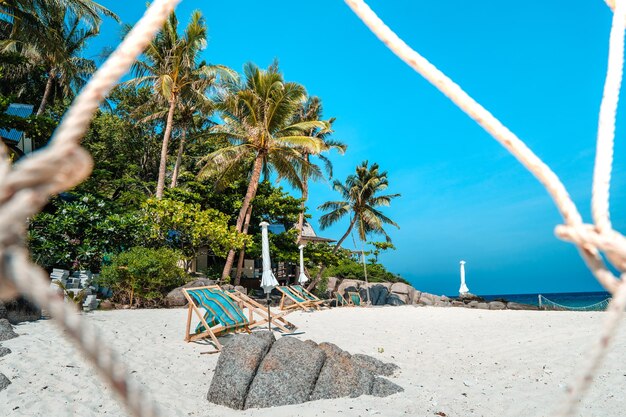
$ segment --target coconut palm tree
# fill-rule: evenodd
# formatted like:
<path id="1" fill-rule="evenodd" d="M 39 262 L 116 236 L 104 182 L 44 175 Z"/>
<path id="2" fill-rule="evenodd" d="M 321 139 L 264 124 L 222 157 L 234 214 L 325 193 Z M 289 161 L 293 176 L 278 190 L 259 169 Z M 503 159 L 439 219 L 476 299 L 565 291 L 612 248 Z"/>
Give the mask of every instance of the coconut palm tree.
<path id="1" fill-rule="evenodd" d="M 242 166 L 249 177 L 249 184 L 236 223 L 236 230 L 242 232 L 247 209 L 255 196 L 262 173 L 268 176 L 274 172 L 279 180 L 285 179 L 295 188 L 302 189 L 302 184 L 299 174 L 305 169 L 316 172 L 316 166 L 305 167 L 309 165 L 300 150 L 305 149 L 311 154 L 318 154 L 322 149 L 323 142 L 318 138 L 311 136 L 310 132 L 316 129 L 328 129 L 328 123 L 318 120 L 296 121 L 295 116 L 306 97 L 306 92 L 303 86 L 292 82 L 285 82 L 276 62 L 265 71 L 250 63 L 244 66 L 244 80 L 231 84 L 227 92 L 218 96 L 216 106 L 224 123 L 212 127 L 209 137 L 225 146 L 209 154 L 201 161 L 203 165 L 199 174 L 200 178 L 213 177 L 217 178 L 218 184 L 227 182 L 242 173 Z M 233 264 L 235 253 L 232 249 L 228 254 L 222 275 L 225 280 L 230 274 Z"/>
<path id="2" fill-rule="evenodd" d="M 387 172 L 381 172 L 378 165 L 374 162 L 370 167 L 367 160 L 356 167 L 356 173 L 348 176 L 344 184 L 336 179 L 333 184 L 333 188 L 342 195 L 342 200 L 326 202 L 317 208 L 329 212 L 320 217 L 320 225 L 323 230 L 347 216 L 351 219 L 347 230 L 334 247 L 333 253 L 337 253 L 342 244 L 356 225 L 358 236 L 364 242 L 369 234 L 383 234 L 389 243 L 390 238 L 382 226 L 386 224 L 399 227 L 396 223 L 381 212 L 377 207 L 390 205 L 392 199 L 397 198 L 401 194 L 379 194 L 388 188 Z M 322 266 L 316 277 L 311 283 L 309 288 L 314 288 L 321 278 L 326 267 Z"/>
<path id="3" fill-rule="evenodd" d="M 49 13 L 39 18 L 49 30 L 49 38 L 45 44 L 33 44 L 31 49 L 26 47 L 25 51 L 30 51 L 33 61 L 47 70 L 47 80 L 41 101 L 36 114 L 42 115 L 49 101 L 52 90 L 54 84 L 58 84 L 62 89 L 64 97 L 71 97 L 79 91 L 86 83 L 91 75 L 95 72 L 96 66 L 93 60 L 81 57 L 80 54 L 87 45 L 87 41 L 98 34 L 98 27 L 84 27 L 81 23 L 81 19 L 72 14 L 68 15 L 67 9 L 61 9 L 53 10 L 49 7 Z"/>
<path id="4" fill-rule="evenodd" d="M 102 21 L 102 16 L 110 17 L 118 21 L 118 16 L 108 9 L 92 0 L 0 0 L 0 14 L 6 18 L 17 24 L 36 25 L 40 17 L 46 14 L 49 8 L 57 8 L 66 9 L 74 15 L 80 18 L 86 23 L 94 27 L 98 27 Z M 33 35 L 31 26 L 30 34 Z"/>
<path id="5" fill-rule="evenodd" d="M 0 51 L 7 53 L 19 53 L 28 59 L 31 67 L 36 66 L 45 70 L 47 78 L 41 101 L 36 114 L 40 115 L 44 112 L 55 85 L 61 86 L 64 97 L 71 97 L 85 84 L 87 79 L 95 70 L 95 64 L 92 60 L 83 58 L 80 54 L 85 47 L 88 40 L 97 35 L 103 14 L 118 19 L 115 15 L 107 9 L 90 0 L 61 0 L 51 1 L 29 0 L 8 0 L 0 4 L 0 20 L 10 26 L 10 35 L 0 42 Z"/>
<path id="6" fill-rule="evenodd" d="M 151 85 L 155 93 L 155 100 L 159 100 L 168 107 L 163 137 L 156 193 L 156 199 L 162 198 L 165 185 L 165 176 L 169 142 L 173 125 L 175 111 L 179 103 L 179 99 L 185 90 L 204 95 L 205 91 L 196 91 L 193 85 L 198 83 L 198 79 L 217 77 L 232 77 L 236 74 L 227 67 L 218 65 L 199 65 L 199 54 L 206 47 L 207 28 L 201 12 L 196 10 L 192 14 L 189 22 L 181 37 L 178 33 L 178 22 L 175 12 L 171 14 L 155 38 L 144 52 L 143 59 L 137 62 L 132 69 L 136 77 L 126 83 L 133 86 Z"/>
<path id="7" fill-rule="evenodd" d="M 313 129 L 308 135 L 318 138 L 322 141 L 322 152 L 327 152 L 333 149 L 337 150 L 342 155 L 348 146 L 337 140 L 328 137 L 333 133 L 331 128 L 335 119 L 332 118 L 327 121 L 328 127 L 324 129 Z M 297 115 L 297 120 L 302 121 L 321 120 L 323 111 L 320 98 L 313 96 L 303 103 Z M 309 179 L 315 180 L 321 178 L 318 176 L 311 177 L 307 169 L 300 174 L 302 185 L 302 207 L 296 227 L 298 231 L 297 243 L 300 244 L 304 221 L 304 216 L 306 208 L 306 203 L 308 199 L 308 183 Z M 316 155 L 322 162 L 329 178 L 332 177 L 333 166 L 331 161 L 324 155 L 321 152 Z M 301 152 L 305 160 L 310 163 L 311 154 L 304 147 Z M 309 167 L 306 164 L 305 168 Z"/>

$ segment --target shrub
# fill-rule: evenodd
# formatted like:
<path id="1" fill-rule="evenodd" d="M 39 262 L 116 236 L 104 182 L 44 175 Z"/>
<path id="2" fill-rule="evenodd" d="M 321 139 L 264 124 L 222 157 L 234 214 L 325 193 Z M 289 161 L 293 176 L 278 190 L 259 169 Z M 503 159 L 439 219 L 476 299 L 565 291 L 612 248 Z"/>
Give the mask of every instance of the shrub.
<path id="1" fill-rule="evenodd" d="M 131 305 L 147 307 L 161 304 L 164 297 L 168 292 L 184 283 L 185 272 L 177 265 L 182 256 L 179 252 L 166 248 L 154 249 L 139 247 L 134 247 L 113 257 L 110 265 L 103 267 L 98 283 L 103 286 L 110 288 L 113 292 L 113 301 Z"/>

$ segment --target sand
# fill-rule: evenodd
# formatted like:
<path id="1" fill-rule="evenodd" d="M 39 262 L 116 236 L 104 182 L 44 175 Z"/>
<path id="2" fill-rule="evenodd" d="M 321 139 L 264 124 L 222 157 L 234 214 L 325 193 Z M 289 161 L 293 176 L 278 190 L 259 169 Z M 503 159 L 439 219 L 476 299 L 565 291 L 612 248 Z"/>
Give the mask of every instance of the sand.
<path id="1" fill-rule="evenodd" d="M 137 379 L 160 403 L 165 416 L 433 416 L 440 412 L 448 416 L 547 416 L 563 400 L 566 387 L 576 373 L 576 368 L 597 334 L 604 313 L 509 311 L 485 311 L 465 308 L 406 307 L 340 308 L 311 313 L 293 313 L 288 318 L 305 332 L 294 337 L 331 342 L 352 353 L 364 353 L 399 365 L 403 370 L 391 380 L 405 388 L 405 392 L 385 398 L 367 396 L 351 399 L 325 400 L 290 406 L 242 411 L 237 411 L 207 403 L 205 397 L 219 355 L 199 355 L 210 348 L 204 345 L 183 342 L 186 310 L 124 310 L 90 313 L 85 316 L 98 326 L 120 353 Z M 0 369 L 13 383 L 0 394 L 0 416 L 119 416 L 125 414 L 96 373 L 64 338 L 52 321 L 44 320 L 15 326 L 18 338 L 2 343 L 14 352 L 0 359 Z M 626 331 L 623 325 L 609 358 L 581 409 L 581 417 L 626 416 Z"/>

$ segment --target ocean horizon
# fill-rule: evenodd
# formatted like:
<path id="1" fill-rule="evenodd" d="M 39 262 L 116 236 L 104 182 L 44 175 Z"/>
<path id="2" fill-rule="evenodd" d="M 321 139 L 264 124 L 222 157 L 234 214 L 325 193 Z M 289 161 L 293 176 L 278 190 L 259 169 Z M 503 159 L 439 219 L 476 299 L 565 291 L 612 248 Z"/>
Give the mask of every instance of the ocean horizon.
<path id="1" fill-rule="evenodd" d="M 597 291 L 593 292 L 568 292 L 546 293 L 509 294 L 491 294 L 487 295 L 479 294 L 475 294 L 489 301 L 493 301 L 497 299 L 504 299 L 511 302 L 534 305 L 539 305 L 538 296 L 541 295 L 553 302 L 569 307 L 574 307 L 576 308 L 589 306 L 603 301 L 611 297 L 611 294 L 605 291 Z M 455 295 L 450 298 L 456 298 Z"/>

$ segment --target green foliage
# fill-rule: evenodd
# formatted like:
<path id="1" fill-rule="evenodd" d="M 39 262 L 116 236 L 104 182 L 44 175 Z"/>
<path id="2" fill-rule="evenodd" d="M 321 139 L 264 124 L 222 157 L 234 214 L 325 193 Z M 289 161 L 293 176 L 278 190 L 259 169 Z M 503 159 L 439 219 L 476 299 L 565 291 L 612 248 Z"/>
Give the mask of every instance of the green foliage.
<path id="1" fill-rule="evenodd" d="M 338 251 L 339 259 L 335 265 L 331 266 L 324 271 L 324 277 L 329 277 L 333 276 L 338 278 L 364 280 L 364 270 L 360 254 L 352 254 L 347 249 Z M 368 282 L 402 282 L 409 284 L 405 279 L 388 271 L 382 264 L 370 260 L 366 265 L 368 278 Z"/>
<path id="2" fill-rule="evenodd" d="M 199 204 L 188 203 L 167 199 L 148 199 L 143 206 L 144 220 L 148 226 L 150 239 L 154 245 L 159 246 L 165 245 L 179 250 L 187 260 L 193 258 L 201 246 L 208 246 L 213 253 L 223 257 L 230 248 L 240 249 L 243 245 L 249 241 L 249 237 L 237 232 L 233 227 L 228 225 L 229 218 L 225 214 L 213 209 L 202 210 Z"/>
<path id="3" fill-rule="evenodd" d="M 168 248 L 153 249 L 140 247 L 134 247 L 113 257 L 111 264 L 103 268 L 97 284 L 113 289 L 113 301 L 136 306 L 141 306 L 145 307 L 158 305 L 167 293 L 185 282 L 185 273 L 177 264 L 181 257 L 181 253 Z"/>
<path id="4" fill-rule="evenodd" d="M 44 212 L 34 216 L 29 225 L 28 242 L 34 261 L 45 268 L 60 267 L 68 269 L 89 269 L 95 272 L 99 271 L 105 254 L 114 254 L 142 242 L 145 235 L 145 227 L 135 212 L 125 214 L 111 213 L 109 204 L 90 195 L 85 195 L 73 201 L 64 201 L 58 198 L 52 201 L 51 212 Z"/>
<path id="5" fill-rule="evenodd" d="M 367 243 L 373 246 L 374 246 L 374 250 L 370 253 L 374 255 L 373 262 L 378 262 L 378 258 L 381 253 L 386 251 L 389 250 L 394 250 L 396 249 L 393 243 L 385 241 L 381 242 L 380 242 L 372 241 L 374 242 L 369 242 Z M 368 253 L 366 252 L 366 254 L 370 254 Z"/>

